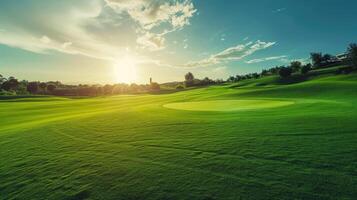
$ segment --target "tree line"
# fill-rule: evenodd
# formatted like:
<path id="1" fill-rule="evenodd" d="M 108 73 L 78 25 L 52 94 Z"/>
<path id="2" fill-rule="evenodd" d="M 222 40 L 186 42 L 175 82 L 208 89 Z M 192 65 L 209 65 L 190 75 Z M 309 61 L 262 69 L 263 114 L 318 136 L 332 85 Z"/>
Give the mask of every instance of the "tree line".
<path id="1" fill-rule="evenodd" d="M 90 85 L 81 84 L 77 85 L 73 85 L 63 84 L 58 81 L 53 81 L 47 82 L 19 80 L 14 77 L 10 77 L 6 78 L 0 74 L 0 95 L 46 95 L 69 96 L 96 96 L 107 95 L 130 94 L 135 94 L 153 92 L 157 92 L 161 90 L 160 84 L 150 81 L 150 84 L 122 84 Z M 299 61 L 293 61 L 287 66 L 278 66 L 271 68 L 262 70 L 261 73 L 251 73 L 243 75 L 230 76 L 227 80 L 227 82 L 236 82 L 248 79 L 256 79 L 265 76 L 274 75 L 278 75 L 283 78 L 289 77 L 293 74 L 299 74 L 304 75 L 308 74 L 310 70 L 326 67 L 330 67 L 334 65 L 339 65 L 344 64 L 348 67 L 343 67 L 338 69 L 337 73 L 349 73 L 357 69 L 357 44 L 350 44 L 343 60 L 338 60 L 333 56 L 329 54 L 313 53 L 310 55 L 312 63 L 303 64 Z M 184 82 L 175 83 L 171 84 L 167 83 L 162 85 L 168 86 L 168 89 L 173 89 L 180 90 L 189 87 L 196 87 L 220 84 L 226 82 L 221 79 L 213 80 L 207 77 L 202 80 L 195 78 L 193 74 L 190 72 L 184 76 Z"/>
<path id="2" fill-rule="evenodd" d="M 304 64 L 299 61 L 295 61 L 291 62 L 289 66 L 278 66 L 267 69 L 263 69 L 260 73 L 251 73 L 243 75 L 230 76 L 227 80 L 227 82 L 237 82 L 248 79 L 256 79 L 260 77 L 272 75 L 278 75 L 282 78 L 286 78 L 291 76 L 293 74 L 307 75 L 310 71 L 314 69 L 318 69 L 330 67 L 341 65 L 346 65 L 346 67 L 342 67 L 337 70 L 338 74 L 344 73 L 345 74 L 350 73 L 355 70 L 357 70 L 357 44 L 353 43 L 347 48 L 347 52 L 342 59 L 338 59 L 338 58 L 329 54 L 316 53 L 314 52 L 310 54 L 311 63 Z"/>
<path id="3" fill-rule="evenodd" d="M 63 84 L 59 81 L 53 82 L 44 82 L 34 81 L 30 82 L 25 80 L 20 81 L 14 77 L 5 78 L 0 73 L 0 95 L 45 95 L 68 96 L 99 96 L 106 95 L 129 94 L 136 94 L 141 93 L 156 92 L 160 91 L 160 85 L 155 82 L 148 84 L 123 84 L 89 85 L 84 84 L 74 85 Z"/>

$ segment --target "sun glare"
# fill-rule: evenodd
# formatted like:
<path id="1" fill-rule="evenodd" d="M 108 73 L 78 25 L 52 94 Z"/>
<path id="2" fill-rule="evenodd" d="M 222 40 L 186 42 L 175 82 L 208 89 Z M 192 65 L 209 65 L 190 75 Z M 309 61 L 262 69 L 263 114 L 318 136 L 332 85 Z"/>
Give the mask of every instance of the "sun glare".
<path id="1" fill-rule="evenodd" d="M 137 75 L 135 59 L 129 56 L 127 56 L 117 61 L 115 66 L 115 70 L 116 82 L 121 83 L 135 83 L 137 80 Z"/>

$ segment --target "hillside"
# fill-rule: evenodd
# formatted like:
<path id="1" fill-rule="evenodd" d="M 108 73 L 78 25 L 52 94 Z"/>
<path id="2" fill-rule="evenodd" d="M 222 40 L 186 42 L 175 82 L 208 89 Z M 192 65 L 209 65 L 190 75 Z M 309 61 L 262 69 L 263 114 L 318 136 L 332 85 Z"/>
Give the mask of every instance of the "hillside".
<path id="1" fill-rule="evenodd" d="M 47 97 L 8 99 L 0 100 L 0 194 L 1 199 L 39 199 L 45 196 L 49 199 L 129 199 L 328 199 L 354 199 L 357 195 L 356 191 L 357 141 L 357 103 L 357 74 L 316 77 L 300 83 L 283 85 L 276 81 L 276 77 L 270 77 L 233 84 L 229 84 L 160 95 L 128 95 L 105 97 L 74 99 Z"/>

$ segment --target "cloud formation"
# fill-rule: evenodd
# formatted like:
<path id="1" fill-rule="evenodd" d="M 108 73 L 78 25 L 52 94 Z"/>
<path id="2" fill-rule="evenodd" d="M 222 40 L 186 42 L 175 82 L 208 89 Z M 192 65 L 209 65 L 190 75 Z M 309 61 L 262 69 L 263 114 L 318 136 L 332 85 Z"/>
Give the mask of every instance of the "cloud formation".
<path id="1" fill-rule="evenodd" d="M 255 42 L 250 42 L 232 47 L 229 48 L 221 52 L 214 55 L 212 55 L 208 58 L 200 61 L 192 62 L 187 63 L 186 66 L 191 67 L 207 66 L 216 64 L 224 62 L 241 60 L 242 59 L 248 56 L 253 54 L 258 51 L 269 48 L 276 44 L 276 42 L 264 42 L 259 40 Z"/>
<path id="2" fill-rule="evenodd" d="M 250 64 L 263 62 L 267 61 L 276 60 L 280 60 L 284 59 L 284 60 L 289 56 L 283 55 L 281 56 L 277 56 L 269 57 L 254 59 L 247 61 L 244 63 Z"/>
<path id="3" fill-rule="evenodd" d="M 196 11 L 191 1 L 172 0 L 168 1 L 154 0 L 83 0 L 41 1 L 23 0 L 21 5 L 17 3 L 9 3 L 0 8 L 0 44 L 8 45 L 12 47 L 19 48 L 37 53 L 47 53 L 54 51 L 69 54 L 78 54 L 99 59 L 114 60 L 121 57 L 125 53 L 127 48 L 142 50 L 148 50 L 152 51 L 160 50 L 165 48 L 165 36 L 170 33 L 180 29 L 189 24 L 189 19 L 193 16 Z M 42 16 L 48 16 L 45 20 Z M 10 11 L 17 10 L 16 13 Z"/>
<path id="4" fill-rule="evenodd" d="M 173 1 L 147 0 L 105 0 L 108 6 L 114 9 L 117 13 L 122 14 L 126 14 L 130 16 L 139 26 L 137 31 L 140 35 L 137 40 L 138 44 L 147 49 L 154 51 L 163 49 L 165 40 L 164 37 L 167 34 L 180 29 L 189 24 L 189 20 L 194 14 L 197 10 L 195 9 L 193 4 L 190 0 L 180 1 Z M 155 28 L 159 28 L 164 29 L 160 32 L 155 34 L 152 30 Z"/>

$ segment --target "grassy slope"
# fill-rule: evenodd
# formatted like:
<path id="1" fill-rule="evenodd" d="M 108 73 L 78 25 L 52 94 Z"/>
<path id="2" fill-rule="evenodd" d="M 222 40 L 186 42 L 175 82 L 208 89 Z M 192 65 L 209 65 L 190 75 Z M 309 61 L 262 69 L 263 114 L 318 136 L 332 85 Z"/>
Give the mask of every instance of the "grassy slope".
<path id="1" fill-rule="evenodd" d="M 40 199 L 45 197 L 51 199 L 251 199 L 355 199 L 357 195 L 357 135 L 357 75 L 342 75 L 317 79 L 293 85 L 284 85 L 274 84 L 274 77 L 236 85 L 219 86 L 163 95 L 120 96 L 104 98 L 80 99 L 40 98 L 30 98 L 18 100 L 7 100 L 0 102 L 0 199 Z M 295 101 L 294 105 L 270 109 L 252 110 L 232 112 L 200 112 L 176 110 L 164 108 L 164 104 L 178 102 L 214 100 L 268 99 Z"/>

